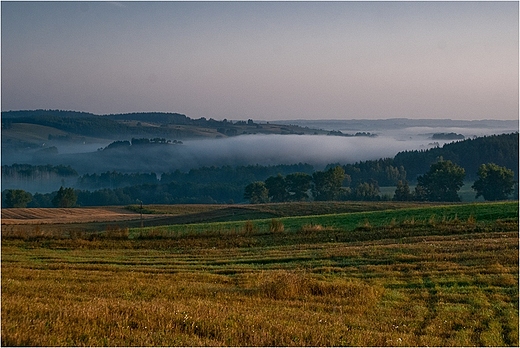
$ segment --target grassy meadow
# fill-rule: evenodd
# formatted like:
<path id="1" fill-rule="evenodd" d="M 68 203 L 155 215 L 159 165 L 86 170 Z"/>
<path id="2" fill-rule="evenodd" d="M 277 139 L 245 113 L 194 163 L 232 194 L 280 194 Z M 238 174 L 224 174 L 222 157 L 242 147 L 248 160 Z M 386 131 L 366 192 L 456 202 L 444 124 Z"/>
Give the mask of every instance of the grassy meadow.
<path id="1" fill-rule="evenodd" d="M 264 205 L 261 215 L 252 210 L 239 222 L 235 214 L 226 219 L 219 215 L 220 222 L 205 222 L 129 229 L 110 226 L 97 233 L 70 233 L 65 230 L 46 234 L 27 226 L 26 234 L 2 235 L 2 318 L 1 339 L 4 346 L 384 346 L 518 346 L 518 202 L 476 204 L 395 206 L 370 203 L 336 207 L 310 209 L 303 205 Z M 213 211 L 208 207 L 155 206 L 148 213 L 190 215 Z"/>

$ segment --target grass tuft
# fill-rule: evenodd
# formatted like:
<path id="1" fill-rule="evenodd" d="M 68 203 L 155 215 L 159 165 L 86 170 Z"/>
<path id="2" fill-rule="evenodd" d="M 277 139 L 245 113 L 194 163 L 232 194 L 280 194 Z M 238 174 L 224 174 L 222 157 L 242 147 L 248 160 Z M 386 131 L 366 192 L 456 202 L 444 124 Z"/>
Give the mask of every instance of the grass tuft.
<path id="1" fill-rule="evenodd" d="M 129 237 L 129 228 L 125 227 L 126 228 L 122 228 L 117 225 L 111 225 L 107 226 L 105 231 L 99 237 L 114 240 L 127 240 Z"/>
<path id="2" fill-rule="evenodd" d="M 333 231 L 335 229 L 330 227 L 325 227 L 319 224 L 315 224 L 311 223 L 309 224 L 305 224 L 300 228 L 300 232 L 308 233 L 313 232 Z"/>
<path id="3" fill-rule="evenodd" d="M 269 229 L 271 233 L 277 233 L 284 232 L 284 224 L 278 219 L 272 219 L 270 222 Z"/>
<path id="4" fill-rule="evenodd" d="M 251 220 L 248 220 L 244 223 L 243 228 L 243 232 L 246 234 L 251 235 L 257 232 L 258 230 L 258 228 L 253 224 Z"/>

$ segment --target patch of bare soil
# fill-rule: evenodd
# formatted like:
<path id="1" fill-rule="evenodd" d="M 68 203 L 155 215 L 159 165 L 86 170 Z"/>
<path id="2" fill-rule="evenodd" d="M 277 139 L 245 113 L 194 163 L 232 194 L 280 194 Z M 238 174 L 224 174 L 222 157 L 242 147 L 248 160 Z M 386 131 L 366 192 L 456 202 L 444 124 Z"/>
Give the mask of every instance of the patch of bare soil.
<path id="1" fill-rule="evenodd" d="M 101 208 L 98 207 L 94 208 L 7 208 L 1 210 L 1 225 L 8 225 L 48 224 L 84 223 L 95 222 L 129 221 L 140 219 L 140 214 L 126 210 L 122 208 L 112 207 L 105 207 Z M 157 216 L 143 215 L 143 219 L 157 217 Z"/>

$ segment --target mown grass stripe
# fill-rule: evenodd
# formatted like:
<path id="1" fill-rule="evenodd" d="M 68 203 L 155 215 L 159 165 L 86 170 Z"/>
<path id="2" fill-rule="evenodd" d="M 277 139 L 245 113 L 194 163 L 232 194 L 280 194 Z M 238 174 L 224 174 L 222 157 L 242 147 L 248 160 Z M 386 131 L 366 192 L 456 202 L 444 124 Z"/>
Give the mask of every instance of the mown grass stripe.
<path id="1" fill-rule="evenodd" d="M 374 227 L 388 225 L 394 223 L 429 221 L 439 222 L 453 219 L 466 220 L 471 217 L 478 222 L 486 222 L 504 219 L 518 219 L 519 207 L 517 202 L 499 202 L 497 203 L 478 203 L 435 206 L 376 211 L 291 217 L 278 218 L 284 225 L 286 231 L 296 231 L 307 225 L 315 225 L 342 230 L 350 231 L 362 225 L 367 224 Z M 181 235 L 201 233 L 230 234 L 243 232 L 245 221 L 234 221 L 230 222 L 202 223 L 153 227 L 143 229 L 135 228 L 130 231 L 131 237 L 137 237 L 139 233 L 160 230 L 168 233 Z M 259 219 L 251 221 L 253 228 L 260 232 L 269 232 L 269 225 L 272 219 Z"/>

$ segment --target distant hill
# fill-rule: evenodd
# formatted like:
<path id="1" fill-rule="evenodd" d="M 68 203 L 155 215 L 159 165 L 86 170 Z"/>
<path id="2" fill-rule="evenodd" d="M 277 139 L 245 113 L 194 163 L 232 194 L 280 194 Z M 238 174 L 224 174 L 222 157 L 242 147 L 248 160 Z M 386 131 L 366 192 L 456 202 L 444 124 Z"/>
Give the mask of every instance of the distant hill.
<path id="1" fill-rule="evenodd" d="M 221 121 L 203 118 L 194 119 L 178 113 L 168 113 L 152 112 L 100 115 L 83 112 L 56 110 L 25 110 L 2 112 L 2 131 L 9 138 L 15 138 L 25 146 L 29 139 L 35 135 L 31 131 L 37 128 L 26 127 L 25 135 L 18 126 L 17 133 L 11 131 L 16 124 L 30 124 L 54 128 L 47 134 L 37 134 L 38 138 L 46 138 L 53 133 L 66 132 L 70 139 L 79 136 L 116 140 L 127 139 L 133 137 L 163 137 L 171 139 L 210 138 L 216 138 L 234 136 L 245 134 L 325 134 L 329 132 L 296 126 L 273 124 L 259 124 L 250 119 L 246 121 L 229 121 L 225 119 Z M 65 139 L 64 134 L 60 134 Z"/>
<path id="2" fill-rule="evenodd" d="M 419 128 L 423 127 L 440 128 L 444 129 L 448 127 L 461 128 L 490 128 L 492 129 L 501 128 L 510 132 L 517 131 L 519 127 L 519 120 L 463 120 L 441 119 L 420 119 L 398 118 L 391 118 L 389 119 L 348 119 L 326 120 L 283 120 L 269 122 L 277 124 L 288 124 L 297 125 L 303 127 L 315 128 L 327 130 L 339 130 L 364 131 L 368 130 L 373 131 L 381 131 L 396 130 L 408 128 Z"/>
<path id="3" fill-rule="evenodd" d="M 36 110 L 29 110 L 7 111 L 3 111 L 1 114 L 3 123 L 7 119 L 26 118 L 35 117 L 58 116 L 62 117 L 75 118 L 92 117 L 99 116 L 92 113 L 84 112 L 73 111 L 59 110 L 48 110 L 38 109 Z"/>

